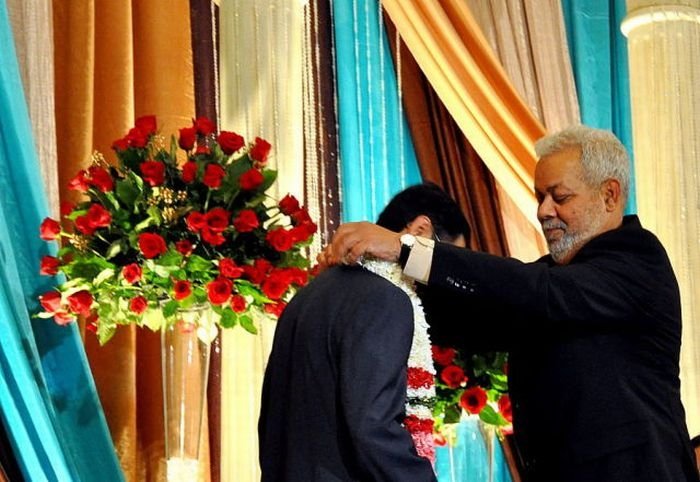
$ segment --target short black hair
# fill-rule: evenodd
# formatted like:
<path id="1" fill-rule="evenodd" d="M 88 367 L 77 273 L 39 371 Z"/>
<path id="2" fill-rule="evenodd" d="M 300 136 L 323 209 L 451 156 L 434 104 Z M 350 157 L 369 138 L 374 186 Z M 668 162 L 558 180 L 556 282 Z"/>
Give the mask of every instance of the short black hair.
<path id="1" fill-rule="evenodd" d="M 395 195 L 380 214 L 377 220 L 377 224 L 392 231 L 399 232 L 406 228 L 408 224 L 421 215 L 428 216 L 439 239 L 452 241 L 461 234 L 469 245 L 470 233 L 470 227 L 463 213 L 455 201 L 437 185 L 431 182 L 426 182 L 408 187 Z"/>

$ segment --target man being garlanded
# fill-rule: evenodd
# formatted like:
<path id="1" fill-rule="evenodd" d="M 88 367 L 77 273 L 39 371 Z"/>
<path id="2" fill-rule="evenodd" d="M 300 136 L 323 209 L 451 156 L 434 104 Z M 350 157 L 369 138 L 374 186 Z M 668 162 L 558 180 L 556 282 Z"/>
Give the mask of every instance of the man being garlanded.
<path id="1" fill-rule="evenodd" d="M 324 271 L 292 299 L 279 320 L 265 375 L 259 424 L 260 462 L 263 481 L 305 482 L 314 480 L 423 482 L 436 480 L 431 463 L 433 459 L 431 402 L 434 397 L 434 371 L 427 323 L 412 280 L 403 276 L 399 263 L 366 258 L 352 266 L 340 266 Z M 454 201 L 434 184 L 423 184 L 410 187 L 396 195 L 379 216 L 378 224 L 392 231 L 464 246 L 469 235 L 468 224 Z"/>

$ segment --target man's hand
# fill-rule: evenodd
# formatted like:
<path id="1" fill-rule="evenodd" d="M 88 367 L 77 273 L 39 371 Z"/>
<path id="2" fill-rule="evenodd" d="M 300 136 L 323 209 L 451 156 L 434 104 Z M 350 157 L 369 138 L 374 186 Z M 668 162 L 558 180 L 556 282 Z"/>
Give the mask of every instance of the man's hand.
<path id="1" fill-rule="evenodd" d="M 329 245 L 318 255 L 317 259 L 321 268 L 341 264 L 353 264 L 363 257 L 368 256 L 389 261 L 398 261 L 401 247 L 400 240 L 400 234 L 368 222 L 352 222 L 341 225 L 334 235 Z"/>

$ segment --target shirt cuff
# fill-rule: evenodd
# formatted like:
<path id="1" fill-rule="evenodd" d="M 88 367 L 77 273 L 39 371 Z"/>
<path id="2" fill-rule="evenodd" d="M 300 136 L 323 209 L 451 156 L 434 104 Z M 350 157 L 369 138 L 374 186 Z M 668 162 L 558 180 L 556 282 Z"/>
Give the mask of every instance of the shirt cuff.
<path id="1" fill-rule="evenodd" d="M 427 284 L 429 277 L 432 263 L 432 259 L 435 241 L 433 240 L 417 236 L 403 271 L 405 275 L 414 279 L 422 283 Z"/>

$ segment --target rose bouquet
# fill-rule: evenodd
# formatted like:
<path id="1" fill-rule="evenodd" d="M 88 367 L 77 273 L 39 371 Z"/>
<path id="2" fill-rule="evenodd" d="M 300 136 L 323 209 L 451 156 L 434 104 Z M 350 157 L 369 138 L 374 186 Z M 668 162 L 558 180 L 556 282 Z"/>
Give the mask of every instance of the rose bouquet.
<path id="1" fill-rule="evenodd" d="M 512 415 L 507 380 L 507 354 L 500 352 L 477 353 L 467 356 L 452 348 L 448 347 L 432 346 L 434 364 L 436 369 L 436 401 L 433 411 L 437 441 L 445 442 L 444 428 L 449 424 L 458 423 L 463 412 L 478 416 L 484 423 L 507 429 L 512 421 Z"/>
<path id="2" fill-rule="evenodd" d="M 307 212 L 291 194 L 276 202 L 265 193 L 276 179 L 276 172 L 265 165 L 272 146 L 260 137 L 248 145 L 238 133 L 223 131 L 217 134 L 211 121 L 200 117 L 171 137 L 169 147 L 158 133 L 155 116 L 137 118 L 135 126 L 112 146 L 118 159 L 115 165 L 108 164 L 100 153 L 94 153 L 91 165 L 71 179 L 69 188 L 83 193 L 85 200 L 75 205 L 61 205 L 61 222 L 46 217 L 40 228 L 42 240 L 62 242 L 56 256 L 43 256 L 40 271 L 46 275 L 64 275 L 56 289 L 39 296 L 44 311 L 36 315 L 64 325 L 84 315 L 87 329 L 95 331 L 101 344 L 109 340 L 119 325 L 135 324 L 157 330 L 171 321 L 178 310 L 200 305 L 210 306 L 215 313 L 213 324 L 226 328 L 238 325 L 255 334 L 257 316 L 278 316 L 291 294 L 307 282 L 309 263 L 304 254 L 317 228 Z"/>

